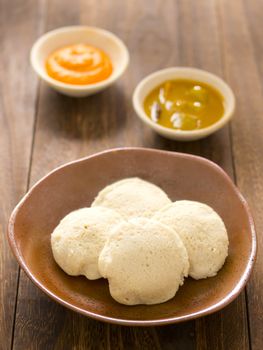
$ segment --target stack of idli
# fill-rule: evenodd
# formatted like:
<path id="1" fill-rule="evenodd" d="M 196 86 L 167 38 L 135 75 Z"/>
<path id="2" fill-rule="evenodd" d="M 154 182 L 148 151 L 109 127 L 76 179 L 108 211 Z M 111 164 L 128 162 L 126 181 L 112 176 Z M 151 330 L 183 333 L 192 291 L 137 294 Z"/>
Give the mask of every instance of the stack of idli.
<path id="1" fill-rule="evenodd" d="M 172 202 L 161 188 L 151 183 L 138 178 L 129 178 L 115 182 L 101 190 L 89 208 L 82 208 L 70 213 L 62 219 L 51 235 L 51 245 L 54 258 L 58 265 L 68 274 L 74 276 L 83 275 L 92 280 L 103 277 L 108 279 L 111 296 L 120 303 L 128 305 L 161 303 L 173 298 L 187 276 L 197 279 L 215 276 L 223 265 L 228 254 L 228 237 L 226 228 L 221 218 L 212 208 L 205 204 L 193 201 L 184 200 Z"/>

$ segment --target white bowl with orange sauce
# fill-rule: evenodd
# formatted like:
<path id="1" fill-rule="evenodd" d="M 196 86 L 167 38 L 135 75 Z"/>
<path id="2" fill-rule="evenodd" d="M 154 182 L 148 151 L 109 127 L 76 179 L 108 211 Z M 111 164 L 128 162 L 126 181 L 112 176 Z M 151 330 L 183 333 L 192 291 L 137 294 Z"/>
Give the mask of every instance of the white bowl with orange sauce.
<path id="1" fill-rule="evenodd" d="M 125 45 L 117 36 L 110 32 L 96 27 L 80 26 L 70 26 L 68 27 L 64 27 L 48 32 L 39 38 L 32 47 L 30 57 L 31 63 L 33 68 L 40 78 L 53 88 L 61 93 L 75 97 L 82 97 L 94 94 L 105 89 L 119 79 L 126 69 L 129 62 L 129 53 L 127 48 Z M 112 73 L 105 79 L 95 83 L 77 85 L 77 84 L 66 83 L 53 78 L 48 73 L 46 67 L 47 58 L 56 50 L 76 44 L 85 44 L 93 46 L 103 51 L 110 59 L 112 66 Z"/>
<path id="2" fill-rule="evenodd" d="M 188 67 L 171 67 L 153 73 L 144 78 L 137 86 L 133 94 L 133 106 L 138 117 L 147 125 L 160 135 L 172 140 L 185 141 L 194 141 L 205 137 L 213 133 L 222 128 L 225 124 L 229 122 L 233 115 L 235 110 L 235 98 L 232 90 L 227 83 L 217 76 L 204 70 Z M 218 92 L 222 96 L 224 107 L 224 112 L 220 119 L 211 125 L 203 128 L 191 130 L 181 130 L 169 128 L 161 125 L 151 119 L 146 113 L 144 107 L 145 100 L 152 91 L 166 81 L 172 81 L 175 80 L 191 80 L 206 84 Z"/>

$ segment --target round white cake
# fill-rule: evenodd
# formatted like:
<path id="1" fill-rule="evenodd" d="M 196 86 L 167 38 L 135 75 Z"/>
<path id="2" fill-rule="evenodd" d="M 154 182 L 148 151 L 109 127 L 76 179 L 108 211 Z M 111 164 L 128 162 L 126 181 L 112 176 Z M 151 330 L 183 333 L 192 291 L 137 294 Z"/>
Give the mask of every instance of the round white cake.
<path id="1" fill-rule="evenodd" d="M 186 248 L 189 258 L 190 266 L 189 275 L 195 279 L 205 278 L 215 276 L 223 265 L 228 254 L 228 246 L 229 242 L 226 228 L 220 216 L 209 206 L 195 201 L 181 200 L 168 205 L 159 211 L 154 217 L 154 219 L 169 226 L 172 229 L 176 231 L 182 240 Z"/>
<path id="2" fill-rule="evenodd" d="M 113 226 L 123 220 L 121 216 L 116 212 L 108 208 L 98 207 L 92 208 L 83 208 L 70 213 L 62 219 L 58 226 L 54 230 L 51 236 L 51 243 L 53 255 L 57 263 L 67 274 L 75 276 L 79 275 L 83 275 L 92 280 L 100 278 L 101 276 L 98 270 L 98 257 Z"/>
<path id="3" fill-rule="evenodd" d="M 98 264 L 100 273 L 104 278 L 108 278 L 111 296 L 120 303 L 128 305 L 161 303 L 173 298 L 184 279 L 188 274 L 189 264 L 186 250 L 179 236 L 172 230 L 168 227 L 156 221 L 145 218 L 134 218 L 115 226 L 100 255 Z"/>
<path id="4" fill-rule="evenodd" d="M 128 178 L 116 182 L 102 189 L 97 196 L 92 204 L 92 207 L 102 206 L 114 209 L 126 218 L 139 217 L 151 217 L 160 209 L 171 202 L 171 201 L 163 190 L 157 186 L 153 184 L 138 178 Z"/>

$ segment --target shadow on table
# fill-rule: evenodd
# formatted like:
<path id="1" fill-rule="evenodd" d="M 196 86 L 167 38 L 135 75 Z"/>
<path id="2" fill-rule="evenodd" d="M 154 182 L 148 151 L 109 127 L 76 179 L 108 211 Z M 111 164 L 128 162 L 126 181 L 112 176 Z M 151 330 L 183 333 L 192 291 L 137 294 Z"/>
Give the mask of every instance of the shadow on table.
<path id="1" fill-rule="evenodd" d="M 125 126 L 126 104 L 124 93 L 118 85 L 116 85 L 98 94 L 82 98 L 74 98 L 62 95 L 45 86 L 41 86 L 39 103 L 38 108 L 38 123 L 49 133 L 69 139 L 103 139 L 111 136 L 117 133 Z"/>

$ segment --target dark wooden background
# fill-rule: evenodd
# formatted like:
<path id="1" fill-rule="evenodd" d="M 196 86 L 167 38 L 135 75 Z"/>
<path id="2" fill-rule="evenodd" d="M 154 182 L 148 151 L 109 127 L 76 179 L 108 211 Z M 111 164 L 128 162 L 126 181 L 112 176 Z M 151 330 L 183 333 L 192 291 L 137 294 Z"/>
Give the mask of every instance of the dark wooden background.
<path id="1" fill-rule="evenodd" d="M 197 349 L 258 350 L 263 348 L 263 261 L 261 253 L 263 242 L 261 233 L 263 225 L 263 104 L 263 4 L 262 0 L 113 0 L 1 0 L 0 7 L 0 234 L 0 349 L 115 349 Z M 36 288 L 19 268 L 9 249 L 5 234 L 6 226 L 11 210 L 24 193 L 41 177 L 58 165 L 105 149 L 119 146 L 142 146 L 191 153 L 207 157 L 222 166 L 235 181 L 251 206 L 256 221 L 258 236 L 258 259 L 251 279 L 245 291 L 231 305 L 213 315 L 183 324 L 152 328 L 133 328 L 107 325 L 81 316 L 66 309 L 52 301 Z M 136 118 L 131 101 L 132 92 L 140 79 L 149 73 L 165 67 L 181 65 L 204 68 L 223 77 L 232 86 L 237 98 L 237 109 L 233 123 L 214 135 L 201 141 L 186 143 L 168 141 L 156 135 Z M 33 43 L 42 33 L 55 28 L 73 24 L 95 25 L 112 31 L 121 37 L 129 48 L 131 57 L 130 66 L 121 80 L 103 93 L 85 99 L 74 99 L 60 95 L 38 81 L 29 64 L 29 51 Z"/>

